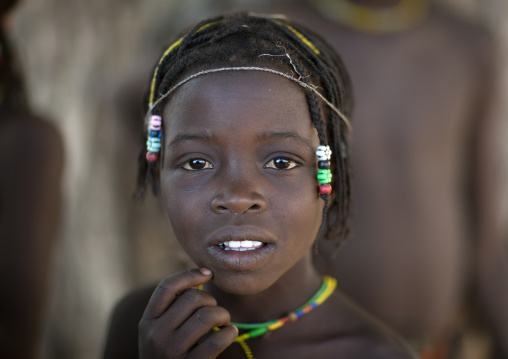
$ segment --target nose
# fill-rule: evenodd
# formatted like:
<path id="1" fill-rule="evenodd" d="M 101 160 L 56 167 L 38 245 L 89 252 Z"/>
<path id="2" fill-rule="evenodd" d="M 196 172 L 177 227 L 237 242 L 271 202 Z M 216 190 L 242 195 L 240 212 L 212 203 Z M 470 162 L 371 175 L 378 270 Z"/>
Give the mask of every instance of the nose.
<path id="1" fill-rule="evenodd" d="M 218 181 L 220 184 L 220 189 L 211 201 L 211 209 L 216 213 L 230 213 L 234 214 L 253 213 L 261 213 L 266 210 L 267 204 L 265 197 L 262 194 L 260 190 L 261 183 L 255 183 L 255 179 L 248 179 L 246 175 L 245 178 L 228 179 L 222 179 Z"/>

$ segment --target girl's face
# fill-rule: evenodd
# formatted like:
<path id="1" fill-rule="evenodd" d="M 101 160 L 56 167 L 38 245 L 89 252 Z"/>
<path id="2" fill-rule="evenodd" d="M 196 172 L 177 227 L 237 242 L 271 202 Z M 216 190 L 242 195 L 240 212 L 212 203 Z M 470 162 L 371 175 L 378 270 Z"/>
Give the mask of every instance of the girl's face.
<path id="1" fill-rule="evenodd" d="M 166 105 L 163 113 L 164 145 L 160 178 L 161 194 L 176 238 L 197 265 L 211 269 L 214 274 L 214 284 L 226 292 L 241 294 L 254 294 L 266 289 L 286 273 L 299 273 L 312 269 L 309 250 L 315 239 L 321 223 L 324 202 L 318 197 L 315 152 L 318 142 L 317 132 L 312 124 L 305 95 L 299 86 L 275 74 L 248 71 L 202 75 L 179 88 Z"/>

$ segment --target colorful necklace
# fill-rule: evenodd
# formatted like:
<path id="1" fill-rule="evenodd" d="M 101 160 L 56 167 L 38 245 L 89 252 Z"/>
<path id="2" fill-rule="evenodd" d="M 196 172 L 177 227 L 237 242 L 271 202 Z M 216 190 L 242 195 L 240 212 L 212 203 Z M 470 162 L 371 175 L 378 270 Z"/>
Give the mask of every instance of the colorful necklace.
<path id="1" fill-rule="evenodd" d="M 288 322 L 294 322 L 301 316 L 308 313 L 328 299 L 335 290 L 337 284 L 336 279 L 329 276 L 324 276 L 322 284 L 316 293 L 306 302 L 283 318 L 271 321 L 259 323 L 241 323 L 231 322 L 231 324 L 242 330 L 248 330 L 247 332 L 240 335 L 236 338 L 235 342 L 239 343 L 243 350 L 247 359 L 254 359 L 252 351 L 246 342 L 246 340 L 264 335 L 268 332 L 278 329 Z M 214 328 L 214 330 L 219 330 L 219 328 Z M 201 285 L 199 289 L 203 289 Z"/>
<path id="2" fill-rule="evenodd" d="M 421 22 L 427 17 L 430 7 L 429 0 L 402 0 L 396 5 L 388 7 L 371 7 L 359 5 L 354 3 L 349 0 L 310 0 L 322 14 L 332 20 L 351 28 L 370 33 L 385 34 L 395 33 L 407 30 L 415 26 Z"/>

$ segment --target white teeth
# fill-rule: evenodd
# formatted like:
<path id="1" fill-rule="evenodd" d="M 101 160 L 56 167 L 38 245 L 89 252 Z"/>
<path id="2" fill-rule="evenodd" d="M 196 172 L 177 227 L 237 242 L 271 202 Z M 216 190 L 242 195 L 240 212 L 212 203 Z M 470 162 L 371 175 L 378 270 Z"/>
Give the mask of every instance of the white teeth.
<path id="1" fill-rule="evenodd" d="M 242 240 L 244 241 L 231 241 L 225 242 L 219 246 L 225 250 L 243 251 L 250 250 L 254 250 L 262 246 L 263 244 L 262 242 L 258 241 Z"/>

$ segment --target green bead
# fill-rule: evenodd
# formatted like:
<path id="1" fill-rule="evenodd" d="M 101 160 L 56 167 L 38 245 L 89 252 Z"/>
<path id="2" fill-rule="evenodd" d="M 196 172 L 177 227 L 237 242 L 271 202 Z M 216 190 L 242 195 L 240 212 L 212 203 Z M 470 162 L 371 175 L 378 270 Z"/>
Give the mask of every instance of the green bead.
<path id="1" fill-rule="evenodd" d="M 251 338 L 258 337 L 265 334 L 265 333 L 269 330 L 266 327 L 255 329 L 248 333 Z"/>
<path id="2" fill-rule="evenodd" d="M 319 183 L 321 184 L 325 184 L 330 183 L 332 179 L 332 175 L 330 170 L 328 169 L 319 169 L 318 171 L 317 178 Z"/>

